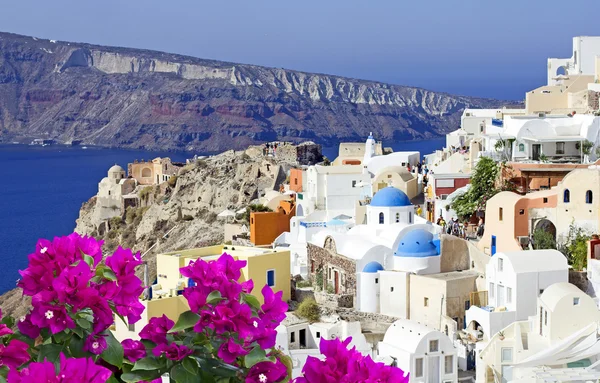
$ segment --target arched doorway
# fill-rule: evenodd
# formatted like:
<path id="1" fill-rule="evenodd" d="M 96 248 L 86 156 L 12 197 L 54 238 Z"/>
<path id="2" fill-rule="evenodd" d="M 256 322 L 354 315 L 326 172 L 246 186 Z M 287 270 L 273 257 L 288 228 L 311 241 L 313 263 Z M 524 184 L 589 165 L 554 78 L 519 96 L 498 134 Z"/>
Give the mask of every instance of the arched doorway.
<path id="1" fill-rule="evenodd" d="M 302 205 L 297 205 L 296 210 L 296 216 L 297 216 L 301 217 L 304 216 L 303 208 Z"/>
<path id="2" fill-rule="evenodd" d="M 143 168 L 141 173 L 142 177 L 147 178 L 152 176 L 152 172 L 150 168 Z"/>
<path id="3" fill-rule="evenodd" d="M 557 68 L 556 75 L 559 76 L 561 75 L 564 76 L 568 73 L 566 73 L 566 68 L 563 66 L 561 66 Z"/>
<path id="4" fill-rule="evenodd" d="M 555 226 L 550 220 L 546 219 L 540 219 L 535 225 L 534 232 L 538 230 L 541 230 L 551 234 L 554 240 L 556 240 L 556 228 Z"/>

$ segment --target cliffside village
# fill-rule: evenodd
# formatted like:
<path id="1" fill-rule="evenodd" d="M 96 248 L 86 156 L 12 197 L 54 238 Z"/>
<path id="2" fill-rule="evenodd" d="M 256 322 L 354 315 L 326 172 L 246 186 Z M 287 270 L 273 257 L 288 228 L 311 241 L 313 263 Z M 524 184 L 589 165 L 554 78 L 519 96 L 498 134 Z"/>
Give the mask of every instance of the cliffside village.
<path id="1" fill-rule="evenodd" d="M 164 314 L 174 320 L 189 307 L 181 294 L 188 282 L 178 271 L 194 259 L 214 259 L 225 252 L 248 262 L 241 277 L 283 292 L 284 298 L 298 303 L 312 298 L 321 306 L 321 319 L 312 322 L 292 311 L 278 330 L 277 345 L 293 359 L 294 376 L 298 376 L 308 356 L 319 356 L 318 340 L 352 336 L 352 345 L 366 355 L 409 371 L 411 382 L 583 382 L 600 380 L 600 314 L 597 292 L 600 284 L 600 173 L 600 37 L 574 37 L 571 59 L 548 59 L 548 84 L 527 92 L 524 109 L 464 110 L 459 129 L 447 135 L 445 149 L 423 156 L 418 152 L 391 152 L 372 134 L 362 143 L 340 143 L 338 157 L 330 162 L 295 167 L 281 177 L 274 173 L 274 184 L 254 202 L 266 211 L 252 211 L 247 222 L 242 219 L 246 206 L 224 210 L 219 216 L 225 223 L 223 245 L 157 254 L 157 279 L 142 302 L 147 306 L 144 319 L 129 327 L 118 321 L 114 330 L 117 339 L 132 338 L 152 317 Z M 96 211 L 102 221 L 123 214 L 127 207 L 139 205 L 139 185 L 164 184 L 182 166 L 161 158 L 129 164 L 127 172 L 115 165 L 100 183 Z M 454 210 L 455 202 L 474 186 L 472 178 L 479 162 L 489 158 L 502 167 L 497 183 L 514 185 L 511 191 L 498 192 L 465 219 Z M 536 243 L 536 233 L 543 233 L 555 244 L 566 243 L 576 229 L 585 236 L 584 260 L 575 264 L 567 253 Z M 266 144 L 262 149 L 263 156 L 277 156 L 283 144 Z"/>

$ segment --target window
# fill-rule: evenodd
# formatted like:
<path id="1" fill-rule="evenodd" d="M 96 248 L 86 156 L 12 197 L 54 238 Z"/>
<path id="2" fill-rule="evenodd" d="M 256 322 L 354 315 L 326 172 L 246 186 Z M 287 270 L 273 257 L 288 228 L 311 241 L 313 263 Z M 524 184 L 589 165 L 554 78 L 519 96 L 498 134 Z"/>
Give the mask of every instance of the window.
<path id="1" fill-rule="evenodd" d="M 502 221 L 503 219 L 503 209 L 501 206 L 499 209 L 499 221 Z"/>
<path id="2" fill-rule="evenodd" d="M 131 323 L 129 324 L 128 325 L 128 331 L 131 332 L 135 332 L 135 324 Z"/>
<path id="3" fill-rule="evenodd" d="M 409 212 L 409 223 L 412 223 L 412 212 Z"/>
<path id="4" fill-rule="evenodd" d="M 591 190 L 587 190 L 589 191 L 586 191 L 586 198 L 585 196 L 586 202 L 587 204 L 591 204 L 593 200 L 593 194 Z"/>
<path id="5" fill-rule="evenodd" d="M 544 289 L 540 289 L 539 291 L 539 295 L 541 295 L 544 291 Z"/>
<path id="6" fill-rule="evenodd" d="M 316 337 L 318 338 L 322 337 L 321 336 L 320 332 L 316 332 Z"/>
<path id="7" fill-rule="evenodd" d="M 328 270 L 328 278 L 331 279 L 332 275 L 332 270 L 330 267 Z"/>
<path id="8" fill-rule="evenodd" d="M 519 212 L 520 215 L 524 215 L 524 209 L 520 209 Z"/>
<path id="9" fill-rule="evenodd" d="M 109 189 L 108 193 L 109 197 L 111 195 L 111 191 Z"/>
<path id="10" fill-rule="evenodd" d="M 465 311 L 469 310 L 470 306 L 470 300 L 466 300 L 464 303 L 465 309 Z"/>
<path id="11" fill-rule="evenodd" d="M 490 298 L 494 298 L 494 295 L 495 287 L 494 283 L 489 283 L 489 296 Z"/>
<path id="12" fill-rule="evenodd" d="M 390 292 L 393 292 L 394 291 L 394 287 L 390 287 Z"/>
<path id="13" fill-rule="evenodd" d="M 375 283 L 378 284 L 378 278 L 375 278 Z"/>
<path id="14" fill-rule="evenodd" d="M 444 370 L 445 374 L 452 374 L 454 369 L 453 368 L 453 359 L 454 359 L 452 355 L 447 355 L 449 356 L 445 356 L 445 366 Z"/>
<path id="15" fill-rule="evenodd" d="M 507 287 L 507 303 L 512 303 L 512 289 L 511 287 Z"/>
<path id="16" fill-rule="evenodd" d="M 570 201 L 570 193 L 569 189 L 565 189 L 564 191 L 563 198 L 564 203 L 569 203 Z"/>
<path id="17" fill-rule="evenodd" d="M 251 218 L 251 224 L 255 223 L 254 222 L 253 218 Z"/>
<path id="18" fill-rule="evenodd" d="M 400 213 L 396 213 L 396 223 L 399 223 L 400 221 Z"/>
<path id="19" fill-rule="evenodd" d="M 275 270 L 272 269 L 267 271 L 267 285 L 271 287 L 274 287 L 275 285 Z"/>
<path id="20" fill-rule="evenodd" d="M 548 203 L 548 198 L 546 197 L 543 198 L 543 203 Z"/>
<path id="21" fill-rule="evenodd" d="M 315 271 L 315 269 L 314 260 L 311 260 L 311 272 L 314 273 Z"/>
<path id="22" fill-rule="evenodd" d="M 356 182 L 354 179 L 352 182 L 352 187 L 354 188 L 356 186 Z"/>
<path id="23" fill-rule="evenodd" d="M 437 340 L 430 340 L 429 343 L 429 352 L 438 352 L 439 350 L 439 341 Z"/>
<path id="24" fill-rule="evenodd" d="M 428 307 L 429 299 L 430 298 L 424 297 L 424 307 Z"/>
<path id="25" fill-rule="evenodd" d="M 423 358 L 416 358 L 415 361 L 415 377 L 423 377 Z"/>
<path id="26" fill-rule="evenodd" d="M 498 260 L 498 271 L 503 271 L 503 260 L 504 259 L 500 258 Z"/>
<path id="27" fill-rule="evenodd" d="M 290 343 L 295 343 L 295 332 L 291 332 L 290 335 Z"/>
<path id="28" fill-rule="evenodd" d="M 525 145 L 522 143 L 521 142 L 518 146 L 519 153 L 520 152 L 524 152 L 525 150 Z"/>
<path id="29" fill-rule="evenodd" d="M 297 178 L 295 179 L 294 180 L 295 185 L 298 185 L 298 179 Z"/>
<path id="30" fill-rule="evenodd" d="M 379 214 L 379 224 L 384 224 L 384 213 L 382 212 L 380 213 Z"/>
<path id="31" fill-rule="evenodd" d="M 580 301 L 580 298 L 579 297 L 575 297 L 574 299 L 573 297 L 573 305 L 579 305 Z"/>
<path id="32" fill-rule="evenodd" d="M 388 180 L 390 178 L 392 178 L 392 176 L 393 175 L 389 174 L 387 176 Z"/>
<path id="33" fill-rule="evenodd" d="M 565 144 L 564 142 L 557 142 L 556 145 L 556 154 L 564 154 L 564 150 Z"/>
<path id="34" fill-rule="evenodd" d="M 501 361 L 511 363 L 513 358 L 512 356 L 513 352 L 513 349 L 511 348 L 502 348 L 501 353 Z"/>

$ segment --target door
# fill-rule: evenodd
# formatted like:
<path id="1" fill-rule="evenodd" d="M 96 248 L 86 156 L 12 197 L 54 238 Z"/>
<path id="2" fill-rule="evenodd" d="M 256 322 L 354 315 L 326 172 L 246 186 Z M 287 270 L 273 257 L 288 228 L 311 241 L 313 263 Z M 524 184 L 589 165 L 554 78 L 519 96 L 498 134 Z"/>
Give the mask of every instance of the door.
<path id="1" fill-rule="evenodd" d="M 338 271 L 334 271 L 334 284 L 335 294 L 339 294 L 339 276 Z"/>
<path id="2" fill-rule="evenodd" d="M 502 374 L 502 383 L 507 383 L 511 381 L 512 381 L 512 366 L 502 366 L 501 370 Z"/>
<path id="3" fill-rule="evenodd" d="M 428 365 L 428 373 L 427 382 L 430 383 L 439 383 L 440 381 L 441 374 L 440 373 L 440 356 L 435 356 L 427 359 Z"/>
<path id="4" fill-rule="evenodd" d="M 491 255 L 493 256 L 496 252 L 496 236 L 492 235 L 491 242 Z"/>
<path id="5" fill-rule="evenodd" d="M 299 342 L 300 348 L 306 348 L 306 329 L 300 329 L 299 332 Z"/>
<path id="6" fill-rule="evenodd" d="M 505 290 L 504 286 L 498 284 L 497 287 L 497 297 L 496 306 L 499 307 L 503 307 L 505 304 Z"/>
<path id="7" fill-rule="evenodd" d="M 532 147 L 532 160 L 539 160 L 541 152 L 541 144 L 533 144 Z"/>

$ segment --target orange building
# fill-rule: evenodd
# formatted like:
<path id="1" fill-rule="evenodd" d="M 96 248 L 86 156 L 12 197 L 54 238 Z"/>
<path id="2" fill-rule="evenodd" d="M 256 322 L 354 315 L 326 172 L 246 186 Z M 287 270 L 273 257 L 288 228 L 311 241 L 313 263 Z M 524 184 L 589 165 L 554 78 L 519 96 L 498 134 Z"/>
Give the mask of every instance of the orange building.
<path id="1" fill-rule="evenodd" d="M 297 193 L 302 192 L 302 184 L 303 176 L 302 178 L 303 170 L 301 169 L 291 169 L 290 172 L 290 190 L 297 192 Z"/>
<path id="2" fill-rule="evenodd" d="M 290 221 L 293 216 L 295 216 L 296 210 L 295 200 L 291 199 L 291 200 L 280 201 L 276 212 L 252 212 L 250 216 L 250 240 L 255 246 L 268 245 L 272 244 L 277 237 L 283 233 L 290 230 Z"/>

